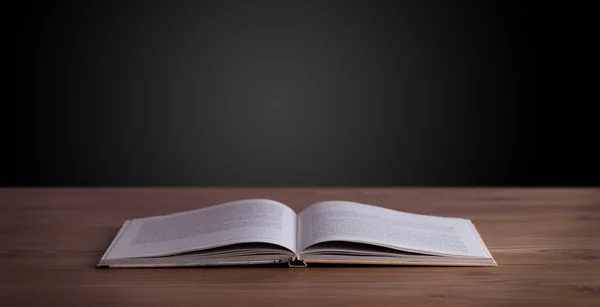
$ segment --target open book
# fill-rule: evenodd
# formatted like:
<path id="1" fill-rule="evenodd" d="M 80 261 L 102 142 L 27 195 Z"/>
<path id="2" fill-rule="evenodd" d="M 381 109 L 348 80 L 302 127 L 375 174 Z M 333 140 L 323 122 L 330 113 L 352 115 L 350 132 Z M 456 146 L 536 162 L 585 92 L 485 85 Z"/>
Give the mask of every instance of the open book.
<path id="1" fill-rule="evenodd" d="M 308 266 L 313 263 L 348 264 L 468 266 L 498 266 L 471 221 L 467 219 L 412 214 L 369 205 L 345 201 L 325 201 L 310 205 L 298 214 L 283 203 L 266 199 L 249 199 L 224 203 L 206 208 L 160 216 L 133 219 L 125 221 L 118 233 L 96 266 L 109 268 L 208 266 L 266 264 L 280 264 L 292 266 Z"/>

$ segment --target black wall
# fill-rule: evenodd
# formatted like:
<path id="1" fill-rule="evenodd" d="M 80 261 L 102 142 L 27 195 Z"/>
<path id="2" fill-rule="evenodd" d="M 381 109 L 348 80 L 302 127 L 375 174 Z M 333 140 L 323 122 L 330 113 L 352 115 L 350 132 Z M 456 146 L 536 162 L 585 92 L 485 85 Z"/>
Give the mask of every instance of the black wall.
<path id="1" fill-rule="evenodd" d="M 588 47 L 592 44 L 591 21 L 582 16 L 591 8 L 538 6 L 504 1 L 339 1 L 257 1 L 186 1 L 44 2 L 19 4 L 6 12 L 15 19 L 9 22 L 8 79 L 2 114 L 4 165 L 1 185 L 82 186 L 182 186 L 231 185 L 243 186 L 390 185 L 470 186 L 599 185 L 596 112 L 592 109 L 597 101 L 595 78 L 589 76 Z"/>

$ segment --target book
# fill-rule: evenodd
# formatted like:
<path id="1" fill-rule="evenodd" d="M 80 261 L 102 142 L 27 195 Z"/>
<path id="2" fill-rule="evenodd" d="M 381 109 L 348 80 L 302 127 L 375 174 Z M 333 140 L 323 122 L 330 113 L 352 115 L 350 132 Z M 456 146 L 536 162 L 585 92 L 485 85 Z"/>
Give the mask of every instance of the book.
<path id="1" fill-rule="evenodd" d="M 246 199 L 227 202 L 200 209 L 157 216 L 126 220 L 96 266 L 107 268 L 218 266 L 276 264 L 293 267 L 306 267 L 316 264 L 452 266 L 498 266 L 471 220 L 457 217 L 446 217 L 416 214 L 350 201 L 324 201 L 312 204 L 297 213 L 284 203 L 269 199 Z"/>

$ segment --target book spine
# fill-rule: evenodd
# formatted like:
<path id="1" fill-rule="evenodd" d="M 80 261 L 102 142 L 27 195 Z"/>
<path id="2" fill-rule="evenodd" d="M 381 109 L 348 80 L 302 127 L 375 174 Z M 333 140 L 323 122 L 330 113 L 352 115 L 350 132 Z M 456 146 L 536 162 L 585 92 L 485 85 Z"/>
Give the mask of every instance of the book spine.
<path id="1" fill-rule="evenodd" d="M 302 260 L 294 259 L 296 260 L 292 260 L 288 261 L 288 266 L 292 268 L 303 267 L 307 267 L 307 264 Z"/>

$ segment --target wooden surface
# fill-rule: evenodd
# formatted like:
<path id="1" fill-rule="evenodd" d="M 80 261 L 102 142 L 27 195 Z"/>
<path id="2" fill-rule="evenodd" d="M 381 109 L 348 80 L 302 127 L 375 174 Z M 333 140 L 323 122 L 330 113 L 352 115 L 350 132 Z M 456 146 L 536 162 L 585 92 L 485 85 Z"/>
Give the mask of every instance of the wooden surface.
<path id="1" fill-rule="evenodd" d="M 7 306 L 268 306 L 564 306 L 600 306 L 600 189 L 271 189 L 24 189 L 0 189 L 0 306 Z M 145 269 L 98 270 L 94 266 L 113 238 L 116 230 L 125 219 L 192 209 L 243 198 L 272 198 L 283 202 L 298 210 L 313 202 L 332 199 L 352 200 L 417 213 L 463 217 L 472 219 L 499 265 L 495 268 L 377 267 L 365 268 L 277 268 Z"/>

